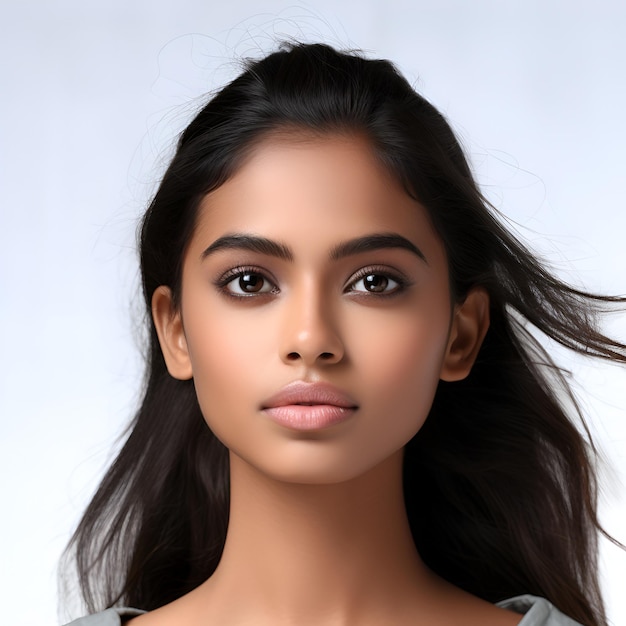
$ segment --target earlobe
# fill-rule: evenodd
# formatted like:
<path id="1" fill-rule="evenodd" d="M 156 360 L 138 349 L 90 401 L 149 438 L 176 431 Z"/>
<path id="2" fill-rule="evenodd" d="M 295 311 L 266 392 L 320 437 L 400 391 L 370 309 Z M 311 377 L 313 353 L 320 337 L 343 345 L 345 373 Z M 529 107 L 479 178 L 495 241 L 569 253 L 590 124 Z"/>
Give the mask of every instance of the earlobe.
<path id="1" fill-rule="evenodd" d="M 181 380 L 186 380 L 192 378 L 192 369 L 180 311 L 173 310 L 171 288 L 164 286 L 159 286 L 155 291 L 152 297 L 152 315 L 155 326 L 168 371 L 172 377 Z"/>
<path id="2" fill-rule="evenodd" d="M 462 304 L 455 307 L 448 343 L 440 377 L 444 381 L 456 381 L 464 379 L 469 373 L 475 361 L 489 326 L 489 295 L 485 289 L 477 287 L 471 290 Z"/>

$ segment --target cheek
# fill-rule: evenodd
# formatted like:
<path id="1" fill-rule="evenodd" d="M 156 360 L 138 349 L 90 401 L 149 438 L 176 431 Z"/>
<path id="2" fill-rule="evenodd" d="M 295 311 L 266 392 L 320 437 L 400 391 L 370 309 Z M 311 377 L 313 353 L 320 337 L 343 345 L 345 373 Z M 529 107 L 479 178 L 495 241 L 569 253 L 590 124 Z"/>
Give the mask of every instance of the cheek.
<path id="1" fill-rule="evenodd" d="M 377 334 L 376 338 L 364 344 L 362 354 L 354 356 L 369 370 L 363 373 L 372 388 L 372 402 L 381 416 L 390 418 L 400 431 L 404 429 L 410 438 L 420 429 L 430 410 L 439 381 L 448 339 L 448 325 L 444 315 L 417 317 L 413 315 L 398 319 L 386 325 L 386 330 Z M 388 428 L 391 421 L 383 419 L 382 423 Z"/>
<path id="2" fill-rule="evenodd" d="M 406 328 L 398 327 L 396 331 L 395 344 L 390 350 L 380 349 L 381 368 L 388 372 L 388 378 L 385 382 L 393 388 L 397 387 L 413 392 L 405 394 L 410 396 L 424 393 L 438 382 L 441 370 L 447 342 L 447 334 L 446 329 L 439 329 L 443 332 L 438 332 L 433 327 L 419 328 Z"/>
<path id="3" fill-rule="evenodd" d="M 226 341 L 223 334 L 206 332 L 201 334 L 195 333 L 188 341 L 193 346 L 189 349 L 193 375 L 197 393 L 201 401 L 206 396 L 210 396 L 214 402 L 222 402 L 228 399 L 233 393 L 240 391 L 241 380 L 246 376 L 245 366 L 248 361 L 239 357 L 244 347 L 248 349 L 248 355 L 251 359 L 253 351 L 248 344 L 239 345 L 233 340 Z"/>
<path id="4" fill-rule="evenodd" d="M 275 352 L 274 334 L 260 314 L 255 315 L 254 323 L 250 323 L 250 311 L 242 310 L 238 311 L 226 306 L 217 299 L 213 299 L 207 304 L 193 308 L 191 301 L 188 309 L 190 313 L 184 324 L 196 392 L 202 413 L 210 427 L 221 440 L 221 431 L 232 427 L 237 428 L 237 420 L 240 415 L 255 411 L 263 396 L 258 387 L 262 373 Z M 208 311 L 210 315 L 192 315 L 192 311 Z"/>

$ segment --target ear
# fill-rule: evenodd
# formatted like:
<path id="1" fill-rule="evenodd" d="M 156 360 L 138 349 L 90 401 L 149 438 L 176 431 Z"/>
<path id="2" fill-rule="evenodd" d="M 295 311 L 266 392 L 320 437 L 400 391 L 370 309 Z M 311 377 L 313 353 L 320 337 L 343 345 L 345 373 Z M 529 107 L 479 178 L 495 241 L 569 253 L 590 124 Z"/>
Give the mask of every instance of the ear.
<path id="1" fill-rule="evenodd" d="M 170 288 L 165 286 L 159 286 L 155 291 L 152 297 L 152 315 L 161 348 L 168 371 L 172 377 L 181 380 L 186 380 L 192 378 L 192 369 L 180 311 L 174 310 Z"/>
<path id="2" fill-rule="evenodd" d="M 456 381 L 464 379 L 469 373 L 475 361 L 489 326 L 489 295 L 484 288 L 478 287 L 471 290 L 462 304 L 456 305 L 453 314 L 449 338 L 440 378 L 445 381 Z"/>

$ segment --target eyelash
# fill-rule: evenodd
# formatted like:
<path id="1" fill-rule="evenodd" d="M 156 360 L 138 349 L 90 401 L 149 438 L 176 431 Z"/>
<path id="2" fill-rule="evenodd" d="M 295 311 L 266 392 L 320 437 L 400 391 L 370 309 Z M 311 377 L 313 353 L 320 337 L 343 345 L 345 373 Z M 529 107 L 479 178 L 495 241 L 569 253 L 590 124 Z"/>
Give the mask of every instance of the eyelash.
<path id="1" fill-rule="evenodd" d="M 225 273 L 214 283 L 221 292 L 230 297 L 239 299 L 265 295 L 275 294 L 280 291 L 274 282 L 268 278 L 265 271 L 253 266 L 241 266 L 230 269 Z M 272 289 L 268 292 L 251 292 L 247 294 L 238 294 L 234 293 L 228 289 L 228 285 L 237 279 L 241 279 L 245 275 L 253 276 L 257 276 L 272 285 Z"/>
<path id="2" fill-rule="evenodd" d="M 408 279 L 397 271 L 393 272 L 386 267 L 376 266 L 368 266 L 357 271 L 351 278 L 343 292 L 360 294 L 367 293 L 367 297 L 371 297 L 388 298 L 399 294 L 405 290 L 410 284 Z M 378 276 L 393 281 L 398 285 L 390 291 L 378 292 L 369 291 L 357 292 L 354 288 L 355 285 L 368 276 Z"/>
<path id="3" fill-rule="evenodd" d="M 280 290 L 274 281 L 268 278 L 265 271 L 253 266 L 240 266 L 228 270 L 214 282 L 216 287 L 227 296 L 237 299 L 277 294 Z M 358 295 L 367 294 L 368 297 L 388 298 L 399 294 L 405 290 L 410 283 L 407 278 L 396 272 L 391 272 L 388 268 L 376 266 L 368 266 L 359 270 L 352 276 L 344 289 L 344 293 L 350 293 Z M 273 287 L 268 291 L 264 291 L 244 293 L 235 293 L 228 289 L 228 285 L 246 275 L 259 277 Z M 354 289 L 355 285 L 368 276 L 378 276 L 395 282 L 396 286 L 390 291 L 375 292 L 366 290 L 360 291 Z"/>

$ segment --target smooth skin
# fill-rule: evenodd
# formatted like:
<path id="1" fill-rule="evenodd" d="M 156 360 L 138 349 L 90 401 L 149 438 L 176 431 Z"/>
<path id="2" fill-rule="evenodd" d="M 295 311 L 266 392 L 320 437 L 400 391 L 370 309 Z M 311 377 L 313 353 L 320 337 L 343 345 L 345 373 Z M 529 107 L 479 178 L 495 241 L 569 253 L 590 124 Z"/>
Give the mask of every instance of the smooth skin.
<path id="1" fill-rule="evenodd" d="M 488 327 L 488 296 L 483 289 L 472 290 L 463 303 L 451 304 L 445 250 L 424 208 L 412 199 L 380 164 L 365 138 L 340 134 L 324 137 L 296 133 L 270 136 L 256 146 L 236 175 L 204 198 L 183 266 L 181 306 L 175 310 L 168 286 L 157 288 L 153 298 L 153 316 L 170 375 L 180 379 L 193 379 L 206 422 L 230 451 L 231 509 L 225 550 L 215 574 L 197 589 L 169 605 L 131 620 L 132 626 L 214 625 L 371 626 L 380 624 L 446 626 L 514 626 L 521 616 L 480 600 L 436 577 L 422 562 L 412 540 L 402 499 L 402 450 L 427 418 L 439 380 L 456 381 L 468 375 Z M 328 384 L 355 404 L 347 419 L 328 427 L 302 431 L 274 422 L 264 410 L 267 400 L 295 381 Z"/>

